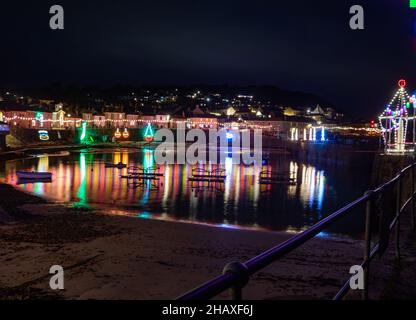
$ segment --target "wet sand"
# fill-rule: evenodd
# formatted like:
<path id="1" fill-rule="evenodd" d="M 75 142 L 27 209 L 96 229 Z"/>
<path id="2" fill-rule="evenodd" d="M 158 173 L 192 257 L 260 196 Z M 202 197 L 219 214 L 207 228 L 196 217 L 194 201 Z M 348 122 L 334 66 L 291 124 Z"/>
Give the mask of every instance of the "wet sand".
<path id="1" fill-rule="evenodd" d="M 0 224 L 0 299 L 172 299 L 219 274 L 227 263 L 233 261 L 244 261 L 285 240 L 292 235 L 284 233 L 231 229 L 184 223 L 148 220 L 122 216 L 114 216 L 92 209 L 80 209 L 54 204 L 16 190 L 6 185 L 0 185 L 0 217 L 8 215 Z M 244 299 L 331 299 L 347 278 L 350 266 L 360 262 L 363 250 L 362 240 L 316 238 L 289 255 L 256 274 L 244 292 Z M 62 265 L 65 270 L 65 291 L 52 291 L 49 287 L 49 268 L 53 265 Z M 219 298 L 228 298 L 227 293 Z"/>

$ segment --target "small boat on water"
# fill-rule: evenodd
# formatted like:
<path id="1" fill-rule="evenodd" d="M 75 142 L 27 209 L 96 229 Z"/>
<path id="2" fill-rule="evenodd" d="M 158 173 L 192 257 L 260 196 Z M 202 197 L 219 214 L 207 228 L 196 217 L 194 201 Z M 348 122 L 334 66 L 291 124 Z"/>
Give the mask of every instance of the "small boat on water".
<path id="1" fill-rule="evenodd" d="M 127 165 L 123 163 L 120 162 L 116 164 L 110 163 L 105 163 L 105 168 L 112 168 L 123 169 L 127 167 Z"/>
<path id="2" fill-rule="evenodd" d="M 52 178 L 52 173 L 48 172 L 37 172 L 31 171 L 33 172 L 21 171 L 17 171 L 16 174 L 18 178 L 18 179 L 27 180 L 47 180 Z"/>
<path id="3" fill-rule="evenodd" d="M 34 178 L 29 179 L 23 178 L 18 178 L 17 181 L 17 185 L 31 184 L 36 183 L 52 183 L 52 179 L 50 178 Z"/>
<path id="4" fill-rule="evenodd" d="M 34 156 L 38 158 L 49 157 L 60 157 L 69 156 L 71 153 L 68 151 L 60 151 L 56 152 L 49 153 L 35 154 L 31 155 Z"/>

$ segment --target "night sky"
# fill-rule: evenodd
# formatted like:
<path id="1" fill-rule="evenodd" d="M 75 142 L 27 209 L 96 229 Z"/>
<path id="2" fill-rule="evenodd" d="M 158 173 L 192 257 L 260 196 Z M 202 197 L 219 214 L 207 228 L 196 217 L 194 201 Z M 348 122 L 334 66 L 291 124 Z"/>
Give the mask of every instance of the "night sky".
<path id="1" fill-rule="evenodd" d="M 185 1 L 181 0 L 91 1 L 20 1 L 0 4 L 0 86 L 4 88 L 42 85 L 56 82 L 79 85 L 91 84 L 110 85 L 121 83 L 135 85 L 196 84 L 275 85 L 285 89 L 315 93 L 330 101 L 337 107 L 350 114 L 374 117 L 380 113 L 396 89 L 396 81 L 402 77 L 408 79 L 410 91 L 416 90 L 416 9 L 409 9 L 408 0 L 324 0 L 268 0 L 235 0 Z M 355 4 L 363 5 L 365 10 L 365 31 L 354 31 L 349 28 L 349 7 Z M 49 30 L 49 6 L 59 4 L 65 8 L 65 31 Z"/>

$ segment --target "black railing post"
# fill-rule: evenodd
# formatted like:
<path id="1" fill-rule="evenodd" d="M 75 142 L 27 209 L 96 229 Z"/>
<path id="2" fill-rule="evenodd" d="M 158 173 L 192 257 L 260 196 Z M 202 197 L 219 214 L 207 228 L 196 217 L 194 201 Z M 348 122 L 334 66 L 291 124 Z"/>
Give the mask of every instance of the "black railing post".
<path id="1" fill-rule="evenodd" d="M 362 300 L 368 300 L 369 286 L 370 259 L 371 249 L 371 226 L 372 218 L 371 220 L 372 210 L 372 196 L 366 201 L 366 213 L 365 236 L 365 243 L 364 260 L 365 264 L 364 271 L 364 289 L 362 293 Z M 370 195 L 373 191 L 367 191 L 364 195 Z"/>
<path id="2" fill-rule="evenodd" d="M 231 299 L 234 301 L 242 301 L 242 288 L 240 287 L 235 286 L 230 289 L 231 295 Z"/>
<path id="3" fill-rule="evenodd" d="M 248 269 L 246 265 L 240 262 L 232 262 L 228 264 L 224 267 L 223 274 L 230 273 L 236 275 L 238 280 L 237 283 L 232 286 L 230 292 L 231 290 L 231 296 L 232 300 L 239 301 L 243 300 L 242 299 L 242 291 L 244 287 L 245 287 L 249 280 L 249 274 Z"/>
<path id="4" fill-rule="evenodd" d="M 411 170 L 411 193 L 412 198 L 411 209 L 411 222 L 412 230 L 414 233 L 415 229 L 415 188 L 415 164 L 413 164 Z"/>
<path id="5" fill-rule="evenodd" d="M 403 175 L 402 173 L 399 174 L 399 178 L 397 181 L 397 192 L 396 199 L 397 197 L 396 206 L 396 218 L 395 247 L 396 258 L 400 260 L 400 223 L 401 203 L 401 187 L 402 183 Z"/>

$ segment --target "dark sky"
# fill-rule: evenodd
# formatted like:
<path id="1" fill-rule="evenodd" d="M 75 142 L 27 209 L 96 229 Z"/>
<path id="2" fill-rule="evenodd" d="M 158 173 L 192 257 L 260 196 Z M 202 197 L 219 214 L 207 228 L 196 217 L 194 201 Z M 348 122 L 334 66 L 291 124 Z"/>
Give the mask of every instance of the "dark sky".
<path id="1" fill-rule="evenodd" d="M 397 80 L 402 77 L 408 79 L 410 89 L 416 88 L 416 9 L 409 9 L 408 0 L 297 0 L 211 0 L 202 1 L 194 0 L 102 1 L 79 0 L 61 1 L 15 1 L 0 4 L 0 86 L 6 88 L 18 86 L 35 86 L 56 82 L 81 85 L 86 84 L 110 85 L 120 83 L 136 85 L 147 84 L 219 84 L 254 85 L 271 84 L 286 89 L 310 92 L 320 95 L 348 113 L 376 116 L 394 93 Z M 65 31 L 53 31 L 49 29 L 49 6 L 59 4 L 65 8 Z M 365 31 L 354 31 L 349 28 L 349 7 L 360 3 L 365 9 Z"/>

